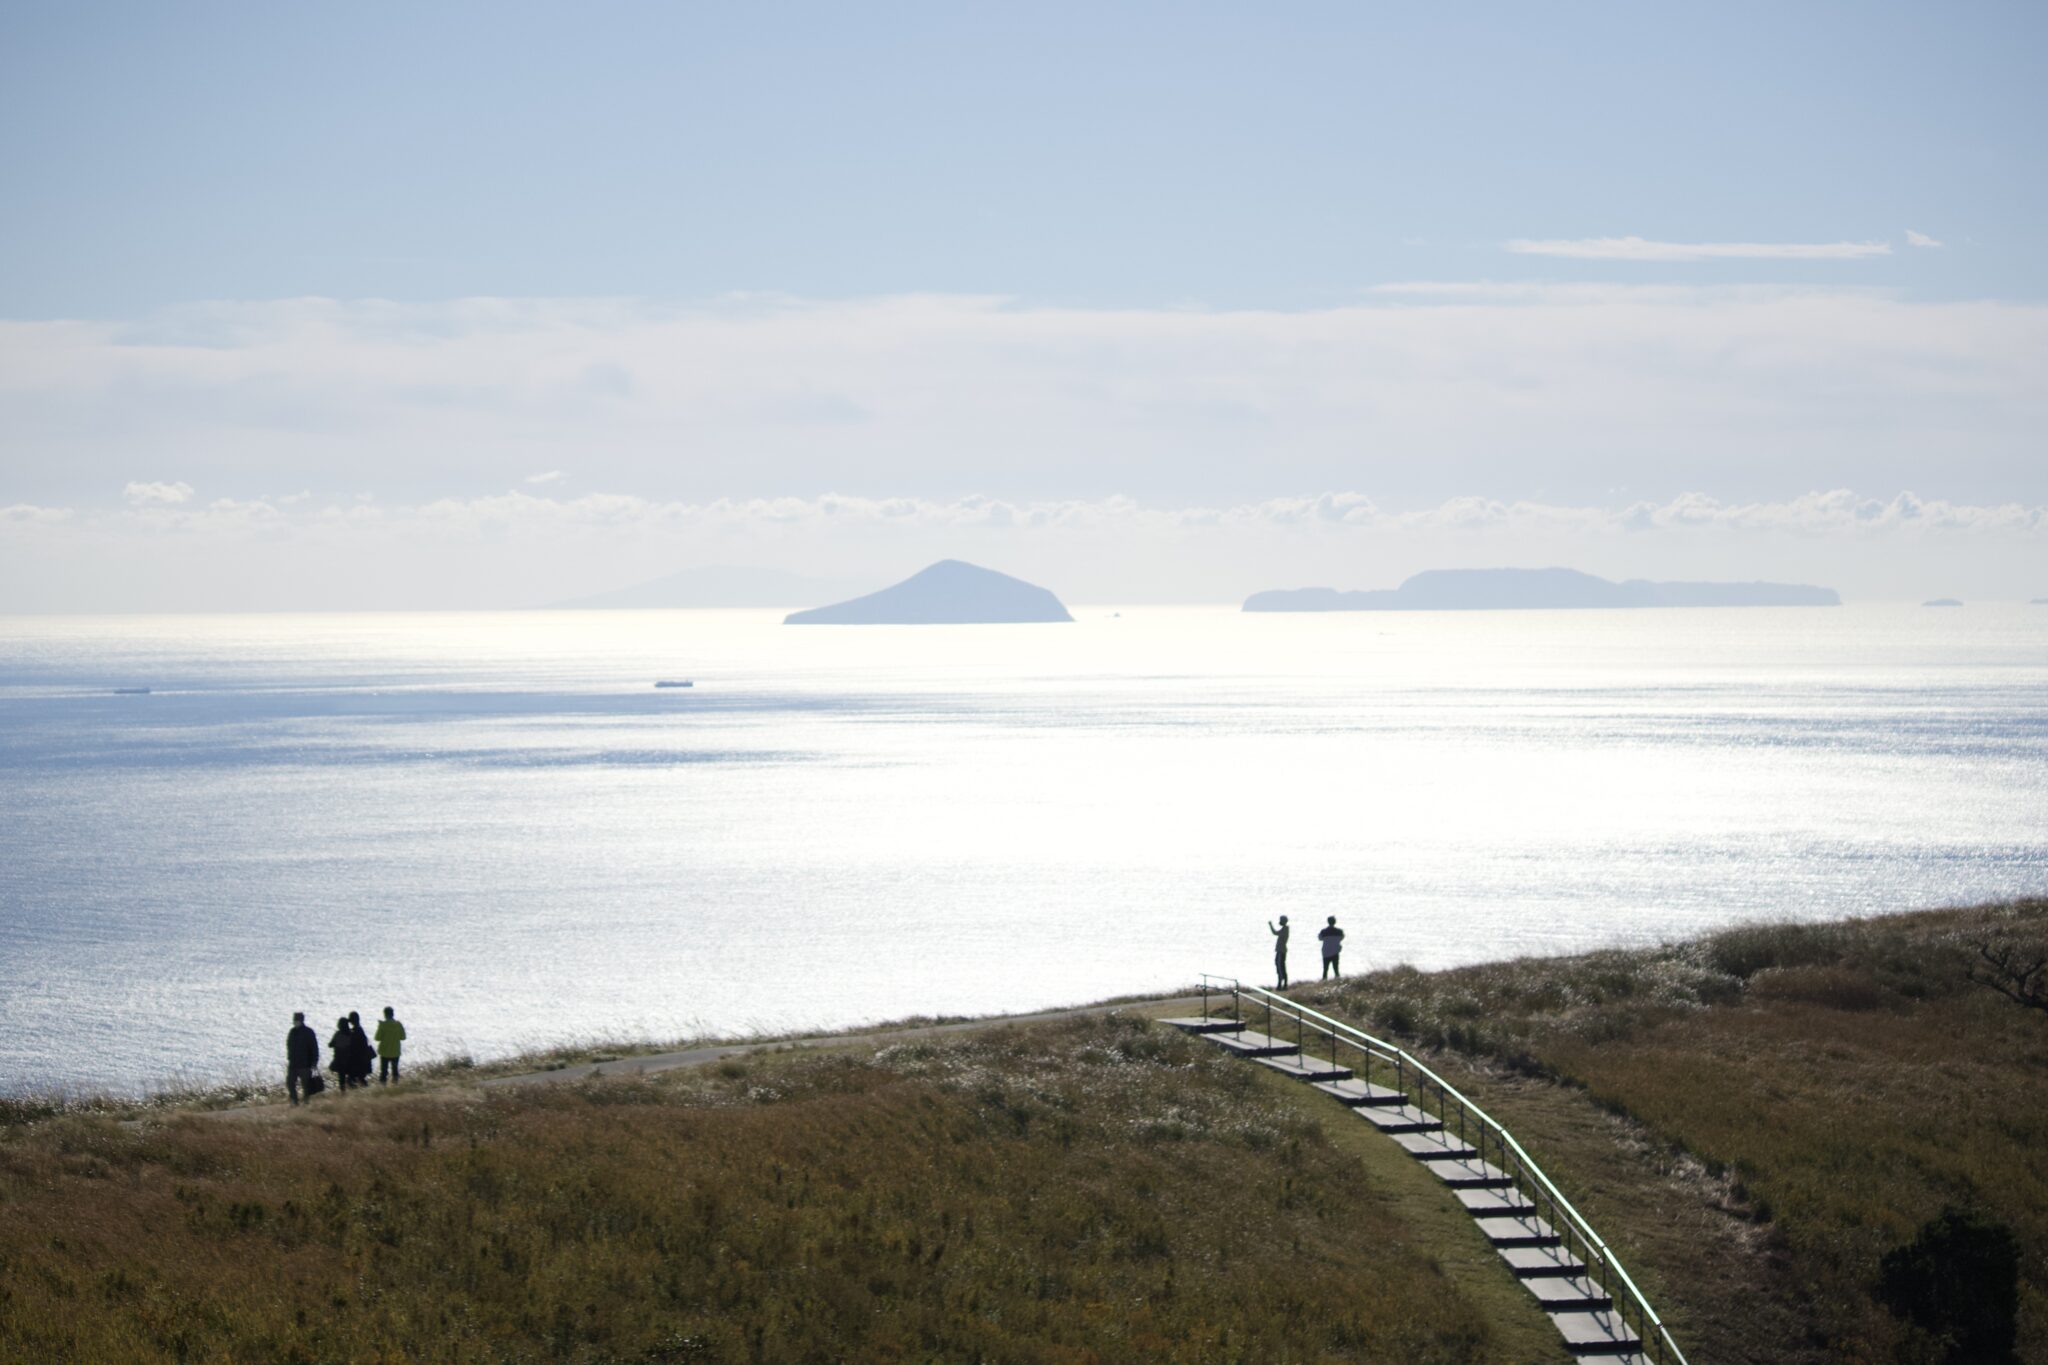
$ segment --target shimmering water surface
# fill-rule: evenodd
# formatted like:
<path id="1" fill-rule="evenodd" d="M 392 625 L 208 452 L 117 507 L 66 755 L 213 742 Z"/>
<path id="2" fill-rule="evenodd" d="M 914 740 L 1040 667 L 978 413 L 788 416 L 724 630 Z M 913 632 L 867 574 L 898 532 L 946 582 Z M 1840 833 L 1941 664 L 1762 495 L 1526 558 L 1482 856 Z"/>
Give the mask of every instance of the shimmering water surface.
<path id="1" fill-rule="evenodd" d="M 1266 975 L 1269 916 L 1341 916 L 1354 964 L 1440 963 L 1665 938 L 1755 917 L 1827 916 L 2048 890 L 2048 608 L 1982 607 L 1247 616 L 1225 608 L 1087 608 L 1070 627 L 783 628 L 771 612 L 708 612 L 0 619 L 0 1089 L 133 1087 L 277 1071 L 287 1016 L 399 1007 L 421 1055 L 492 1054 L 561 1038 L 827 1026 L 901 1015 L 1027 1008 L 1183 983 L 1201 970 Z"/>

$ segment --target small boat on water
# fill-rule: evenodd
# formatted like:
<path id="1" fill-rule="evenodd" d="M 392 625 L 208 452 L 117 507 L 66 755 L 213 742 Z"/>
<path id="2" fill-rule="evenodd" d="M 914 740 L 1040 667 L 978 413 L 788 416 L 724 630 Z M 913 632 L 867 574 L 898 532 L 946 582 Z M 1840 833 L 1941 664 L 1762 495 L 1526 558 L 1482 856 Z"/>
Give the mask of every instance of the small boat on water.
<path id="1" fill-rule="evenodd" d="M 680 688 L 692 688 L 694 684 L 692 680 L 657 680 L 654 685 L 657 689 Z"/>
<path id="2" fill-rule="evenodd" d="M 147 687 L 118 687 L 113 689 L 114 695 L 150 695 L 151 689 Z"/>

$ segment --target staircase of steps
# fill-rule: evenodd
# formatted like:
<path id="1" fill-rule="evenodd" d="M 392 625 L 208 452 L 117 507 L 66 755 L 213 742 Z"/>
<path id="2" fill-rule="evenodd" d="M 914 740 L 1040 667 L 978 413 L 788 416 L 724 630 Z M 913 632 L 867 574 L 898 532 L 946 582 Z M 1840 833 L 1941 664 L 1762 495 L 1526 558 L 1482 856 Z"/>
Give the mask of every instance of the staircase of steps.
<path id="1" fill-rule="evenodd" d="M 1162 1020 L 1283 1075 L 1301 1080 L 1345 1106 L 1416 1158 L 1446 1186 L 1502 1260 L 1551 1320 L 1571 1354 L 1611 1365 L 1686 1365 L 1685 1357 L 1602 1241 L 1501 1127 L 1405 1051 L 1274 993 L 1217 978 L 1226 1012 L 1210 1013 L 1206 991 L 1202 1017 Z M 1250 1026 L 1263 1010 L 1263 1030 Z"/>

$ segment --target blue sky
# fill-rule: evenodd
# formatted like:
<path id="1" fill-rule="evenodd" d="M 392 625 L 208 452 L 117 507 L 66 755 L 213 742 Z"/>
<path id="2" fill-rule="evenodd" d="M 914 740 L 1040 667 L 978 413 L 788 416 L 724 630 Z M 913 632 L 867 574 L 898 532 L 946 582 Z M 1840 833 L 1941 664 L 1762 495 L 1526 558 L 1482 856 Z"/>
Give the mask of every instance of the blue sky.
<path id="1" fill-rule="evenodd" d="M 1690 282 L 1793 280 L 1878 285 L 1945 297 L 2040 298 L 2048 176 L 2041 175 L 2048 15 L 2039 5 L 1472 5 L 1447 22 L 1430 7 L 1355 4 L 718 7 L 680 4 L 345 6 L 164 5 L 10 5 L 0 19 L 0 174 L 9 187 L 0 311 L 11 317 L 114 316 L 195 299 L 621 295 L 696 298 L 739 290 L 833 297 L 918 291 L 988 293 L 1072 305 L 1318 306 L 1401 279 L 1640 279 L 1641 265 L 1502 257 L 1504 241 L 1629 236 L 1684 242 L 1890 242 L 1891 257 L 1830 263 L 1702 262 L 1677 273 Z M 1940 253 L 1903 250 L 1908 227 L 1950 244 Z"/>
<path id="2" fill-rule="evenodd" d="M 1875 595 L 2048 594 L 2027 577 L 2048 552 L 2047 11 L 2038 5 L 1615 5 L 1416 7 L 1365 4 L 996 6 L 443 5 L 351 7 L 20 3 L 0 13 L 0 608 L 154 605 L 512 605 L 599 590 L 699 563 L 756 563 L 841 578 L 906 571 L 943 553 L 1073 576 L 1070 597 L 1232 597 L 1282 581 L 1369 586 L 1446 563 L 1568 562 L 1615 575 L 1800 576 Z"/>

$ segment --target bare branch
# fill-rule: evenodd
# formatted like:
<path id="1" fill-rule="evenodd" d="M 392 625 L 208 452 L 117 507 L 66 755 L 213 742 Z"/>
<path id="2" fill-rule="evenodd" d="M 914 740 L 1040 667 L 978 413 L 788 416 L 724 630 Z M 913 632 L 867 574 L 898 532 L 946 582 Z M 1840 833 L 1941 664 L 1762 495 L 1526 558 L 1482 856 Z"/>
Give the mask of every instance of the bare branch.
<path id="1" fill-rule="evenodd" d="M 1968 980 L 1993 990 L 2022 1007 L 2048 1012 L 2048 955 L 2023 958 L 2017 945 L 2010 942 L 1984 940 L 1973 943 L 1981 964 L 1972 964 L 1967 971 Z"/>

